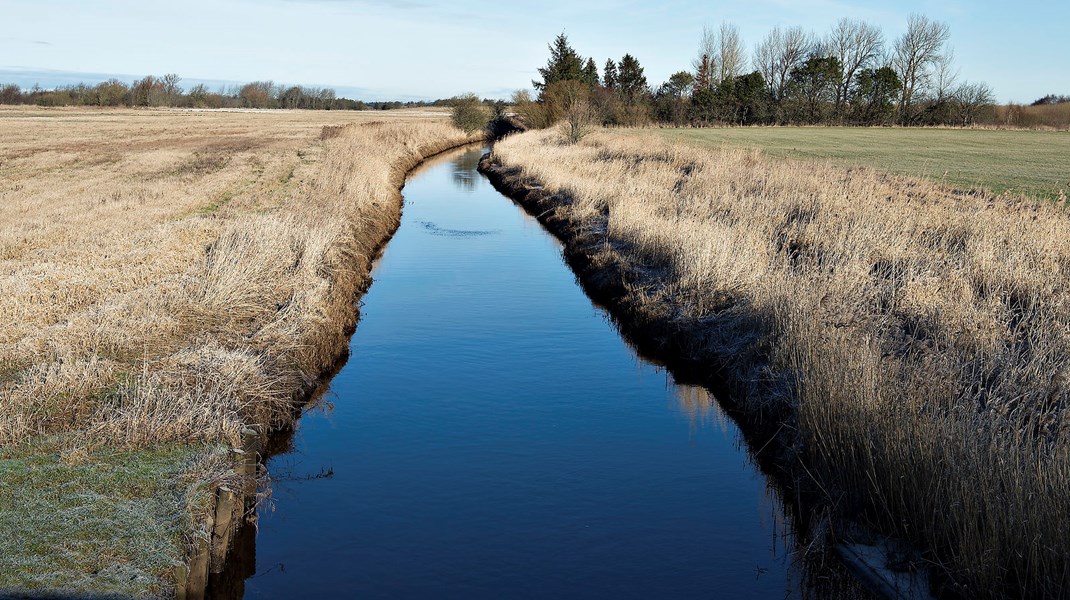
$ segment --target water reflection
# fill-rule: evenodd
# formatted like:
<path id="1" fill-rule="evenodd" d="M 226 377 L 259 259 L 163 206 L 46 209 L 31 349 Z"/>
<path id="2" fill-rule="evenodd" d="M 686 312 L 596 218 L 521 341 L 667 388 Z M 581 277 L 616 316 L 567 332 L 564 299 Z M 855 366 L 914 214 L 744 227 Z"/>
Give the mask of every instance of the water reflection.
<path id="1" fill-rule="evenodd" d="M 256 574 L 245 582 L 246 598 L 320 597 L 620 597 L 717 597 L 750 598 L 853 597 L 812 584 L 831 575 L 808 564 L 794 535 L 794 519 L 771 482 L 751 462 L 739 432 L 705 388 L 676 384 L 664 370 L 639 358 L 577 285 L 553 240 L 476 173 L 480 151 L 464 151 L 434 162 L 406 183 L 405 220 L 376 269 L 376 281 L 363 301 L 362 320 L 350 343 L 353 357 L 332 381 L 333 411 L 313 411 L 301 419 L 289 454 L 270 460 L 271 472 L 285 475 L 272 482 L 273 512 L 262 513 L 256 549 Z M 488 232 L 480 235 L 444 235 L 440 232 Z M 328 472 L 331 478 L 299 477 Z"/>
<path id="2" fill-rule="evenodd" d="M 714 394 L 704 387 L 678 383 L 674 386 L 680 410 L 689 417 L 693 427 L 714 423 L 718 424 L 721 431 L 727 433 L 728 429 L 727 417 L 722 410 Z"/>
<path id="3" fill-rule="evenodd" d="M 469 192 L 475 191 L 477 184 L 482 178 L 478 171 L 478 164 L 482 155 L 482 151 L 471 151 L 458 154 L 451 161 L 451 170 L 452 180 L 456 187 L 464 191 Z"/>

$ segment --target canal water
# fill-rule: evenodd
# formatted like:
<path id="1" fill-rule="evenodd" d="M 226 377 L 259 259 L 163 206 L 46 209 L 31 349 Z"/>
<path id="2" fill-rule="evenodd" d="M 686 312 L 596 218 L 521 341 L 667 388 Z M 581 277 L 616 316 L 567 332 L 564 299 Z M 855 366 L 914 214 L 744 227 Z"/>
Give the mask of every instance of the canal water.
<path id="1" fill-rule="evenodd" d="M 619 335 L 607 315 L 587 298 L 562 258 L 560 246 L 537 222 L 493 189 L 475 169 L 482 150 L 466 149 L 438 157 L 414 172 L 406 184 L 403 223 L 376 267 L 347 363 L 334 378 L 324 399 L 301 418 L 289 452 L 270 458 L 272 506 L 261 508 L 255 550 L 255 574 L 245 581 L 245 598 L 349 597 L 358 598 L 802 598 L 803 569 L 793 558 L 790 528 L 773 487 L 749 459 L 739 433 L 704 389 L 677 385 L 664 370 L 641 359 Z"/>

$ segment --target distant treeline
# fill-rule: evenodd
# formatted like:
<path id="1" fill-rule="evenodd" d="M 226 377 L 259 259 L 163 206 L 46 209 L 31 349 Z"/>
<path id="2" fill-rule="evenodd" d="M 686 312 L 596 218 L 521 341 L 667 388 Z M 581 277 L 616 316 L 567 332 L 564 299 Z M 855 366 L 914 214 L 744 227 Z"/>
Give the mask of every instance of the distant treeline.
<path id="1" fill-rule="evenodd" d="M 705 29 L 690 69 L 677 72 L 657 88 L 649 85 L 638 59 L 627 53 L 619 61 L 607 60 L 600 72 L 595 60 L 576 53 L 563 33 L 550 45 L 551 56 L 534 85 L 538 98 L 519 91 L 514 100 L 522 117 L 535 127 L 584 114 L 604 125 L 634 125 L 653 121 L 676 125 L 834 124 L 851 125 L 968 125 L 984 123 L 1015 125 L 1023 110 L 994 106 L 994 93 L 986 83 L 960 80 L 947 24 L 911 14 L 906 32 L 889 44 L 879 26 L 851 18 L 842 19 L 822 36 L 798 26 L 773 29 L 748 52 L 736 26 L 725 22 L 718 30 Z M 1038 100 L 1034 106 L 1048 106 L 1067 101 L 1068 97 L 1051 95 Z M 1051 111 L 1058 127 L 1068 111 Z"/>
<path id="2" fill-rule="evenodd" d="M 225 86 L 213 92 L 205 84 L 197 84 L 186 90 L 179 85 L 181 78 L 174 74 L 161 76 L 147 76 L 129 85 L 117 79 L 112 79 L 93 85 L 82 83 L 45 90 L 37 86 L 25 91 L 15 84 L 0 84 L 0 104 L 17 104 L 46 106 L 161 107 L 216 108 L 268 108 L 330 110 L 385 110 L 410 107 L 449 106 L 449 100 L 368 102 L 337 97 L 334 89 L 291 85 L 279 85 L 267 80 L 238 85 Z"/>

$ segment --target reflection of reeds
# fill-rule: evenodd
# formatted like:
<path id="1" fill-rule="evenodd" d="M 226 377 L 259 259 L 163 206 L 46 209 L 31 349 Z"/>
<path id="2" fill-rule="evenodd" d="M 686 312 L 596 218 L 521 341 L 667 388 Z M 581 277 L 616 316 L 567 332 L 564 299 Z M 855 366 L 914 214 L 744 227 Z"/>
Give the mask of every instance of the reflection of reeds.
<path id="1" fill-rule="evenodd" d="M 710 423 L 716 423 L 723 432 L 727 433 L 728 427 L 726 416 L 721 409 L 715 396 L 707 389 L 703 387 L 677 383 L 674 387 L 681 412 L 687 415 L 693 427 Z"/>
<path id="2" fill-rule="evenodd" d="M 1070 593 L 1070 370 L 1070 223 L 1064 207 L 1005 196 L 966 195 L 930 182 L 887 175 L 868 169 L 771 160 L 754 151 L 724 149 L 713 152 L 655 143 L 620 132 L 602 132 L 573 147 L 557 143 L 551 131 L 509 137 L 494 149 L 499 161 L 563 199 L 555 215 L 591 225 L 577 230 L 605 232 L 590 250 L 592 264 L 620 265 L 637 280 L 629 284 L 629 302 L 655 319 L 670 318 L 693 333 L 696 354 L 719 357 L 727 377 L 742 387 L 741 408 L 757 415 L 785 414 L 807 470 L 831 496 L 840 512 L 924 546 L 948 588 L 970 596 L 1060 597 Z M 682 405 L 701 416 L 702 399 L 688 397 Z"/>
<path id="3" fill-rule="evenodd" d="M 297 400 L 332 366 L 355 322 L 354 297 L 365 284 L 376 247 L 397 224 L 402 176 L 423 156 L 464 142 L 468 137 L 439 118 L 400 116 L 365 124 L 367 117 L 350 113 L 198 114 L 72 111 L 44 112 L 30 109 L 26 119 L 0 119 L 0 204 L 0 444 L 10 444 L 39 433 L 76 432 L 99 442 L 137 446 L 169 440 L 228 440 L 237 446 L 243 426 L 287 424 Z"/>

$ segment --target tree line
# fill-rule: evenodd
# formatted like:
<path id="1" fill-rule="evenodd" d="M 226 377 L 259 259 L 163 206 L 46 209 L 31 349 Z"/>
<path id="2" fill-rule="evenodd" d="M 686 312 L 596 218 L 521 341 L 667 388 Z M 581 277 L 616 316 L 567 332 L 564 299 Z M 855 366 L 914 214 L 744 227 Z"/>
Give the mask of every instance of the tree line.
<path id="1" fill-rule="evenodd" d="M 38 86 L 25 90 L 14 84 L 0 84 L 0 104 L 14 104 L 51 106 L 151 107 L 297 109 L 324 110 L 386 110 L 410 107 L 449 106 L 449 100 L 403 102 L 399 101 L 368 102 L 338 97 L 334 89 L 292 85 L 280 85 L 270 81 L 258 81 L 240 85 L 224 86 L 214 92 L 203 84 L 197 84 L 186 90 L 179 85 L 181 78 L 174 73 L 161 76 L 148 75 L 130 85 L 114 78 L 94 85 L 82 83 L 46 90 Z"/>
<path id="2" fill-rule="evenodd" d="M 748 51 L 736 26 L 724 22 L 717 30 L 705 28 L 690 68 L 679 71 L 656 88 L 649 85 L 638 59 L 630 54 L 606 61 L 600 71 L 594 59 L 579 55 L 562 32 L 549 46 L 551 58 L 539 72 L 541 79 L 532 82 L 538 97 L 522 91 L 513 97 L 519 113 L 535 128 L 563 119 L 613 125 L 632 125 L 648 121 L 699 126 L 715 124 L 970 125 L 982 118 L 994 105 L 994 93 L 986 83 L 962 80 L 956 67 L 948 24 L 916 14 L 910 16 L 905 33 L 890 42 L 878 25 L 844 17 L 822 36 L 798 26 L 773 28 Z"/>

